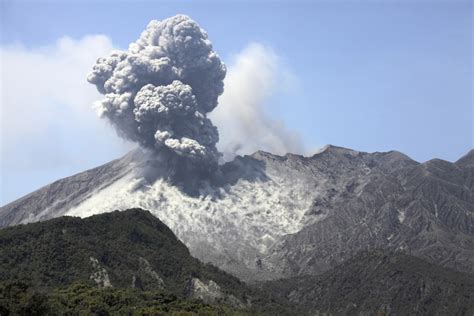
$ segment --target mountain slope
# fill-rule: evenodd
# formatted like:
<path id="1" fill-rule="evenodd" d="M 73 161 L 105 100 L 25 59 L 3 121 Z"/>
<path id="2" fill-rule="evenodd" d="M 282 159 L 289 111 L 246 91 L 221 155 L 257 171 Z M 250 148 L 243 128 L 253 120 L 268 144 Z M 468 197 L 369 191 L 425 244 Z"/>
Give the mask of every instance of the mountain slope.
<path id="1" fill-rule="evenodd" d="M 271 250 L 263 263 L 280 271 L 283 266 L 285 275 L 312 274 L 319 273 L 365 249 L 386 248 L 405 250 L 416 256 L 462 271 L 474 272 L 474 187 L 471 180 L 474 174 L 473 169 L 464 168 L 442 160 L 432 160 L 422 164 L 413 164 L 407 167 L 383 170 L 372 169 L 363 184 L 360 177 L 348 181 L 354 186 L 342 191 L 345 196 L 328 201 L 317 199 L 312 212 L 320 212 L 327 215 L 323 220 L 307 225 L 298 233 L 286 236 Z"/>
<path id="2" fill-rule="evenodd" d="M 103 165 L 69 177 L 56 181 L 13 202 L 6 205 L 0 209 L 0 227 L 8 226 L 20 223 L 24 223 L 61 216 L 72 206 L 79 204 L 97 192 L 102 190 L 131 172 L 132 171 L 136 160 L 140 159 L 140 152 L 136 151 L 132 151 L 120 159 L 117 159 Z M 47 214 L 49 214 L 56 214 L 53 216 Z"/>
<path id="3" fill-rule="evenodd" d="M 149 210 L 163 221 L 189 248 L 192 255 L 205 262 L 210 262 L 242 279 L 250 281 L 270 279 L 306 274 L 318 274 L 349 258 L 361 250 L 380 248 L 403 249 L 415 255 L 461 271 L 474 272 L 474 156 L 472 152 L 455 163 L 434 160 L 421 164 L 398 152 L 366 153 L 329 145 L 311 157 L 288 154 L 282 157 L 260 151 L 250 156 L 238 157 L 220 167 L 219 171 L 211 177 L 190 175 L 186 178 L 170 180 L 170 174 L 180 166 L 137 149 L 120 160 L 56 182 L 0 209 L 0 223 L 4 226 L 56 217 L 66 214 L 82 217 L 114 210 L 140 207 Z"/>
<path id="4" fill-rule="evenodd" d="M 440 267 L 412 256 L 397 252 L 379 251 L 361 253 L 319 276 L 306 276 L 263 283 L 258 287 L 271 296 L 273 300 L 290 302 L 297 305 L 309 314 L 330 313 L 348 315 L 372 315 L 376 314 L 393 315 L 471 315 L 474 311 L 474 275 L 456 272 L 452 270 Z"/>
<path id="5" fill-rule="evenodd" d="M 383 313 L 388 314 L 470 314 L 474 305 L 474 276 L 440 267 L 409 255 L 398 252 L 380 251 L 362 252 L 319 276 L 304 276 L 261 283 L 251 287 L 212 266 L 203 264 L 191 256 L 186 248 L 163 223 L 147 211 L 133 209 L 92 216 L 88 218 L 61 217 L 42 222 L 0 229 L 0 313 L 5 314 L 128 314 L 132 315 L 165 314 L 176 312 L 192 312 L 204 314 L 247 315 L 312 315 L 319 313 L 354 315 Z"/>
<path id="6" fill-rule="evenodd" d="M 0 282 L 23 282 L 35 288 L 54 288 L 80 282 L 100 287 L 133 288 L 144 290 L 165 290 L 176 295 L 201 298 L 207 301 L 228 303 L 232 305 L 244 307 L 247 302 L 248 289 L 242 282 L 212 266 L 203 264 L 191 256 L 186 246 L 179 241 L 168 227 L 150 213 L 137 209 L 102 214 L 83 219 L 71 217 L 63 217 L 43 222 L 0 229 Z"/>

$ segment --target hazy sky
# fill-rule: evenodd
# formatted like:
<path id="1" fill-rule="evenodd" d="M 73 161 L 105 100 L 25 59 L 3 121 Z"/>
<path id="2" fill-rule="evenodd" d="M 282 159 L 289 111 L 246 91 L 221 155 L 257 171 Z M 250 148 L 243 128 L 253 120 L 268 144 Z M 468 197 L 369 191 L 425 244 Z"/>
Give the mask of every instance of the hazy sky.
<path id="1" fill-rule="evenodd" d="M 1 39 L 1 173 L 0 206 L 50 182 L 119 157 L 132 147 L 119 139 L 111 128 L 97 118 L 91 107 L 92 101 L 100 96 L 85 81 L 85 77 L 96 58 L 115 48 L 126 49 L 131 41 L 135 41 L 151 19 L 161 19 L 180 13 L 187 14 L 206 29 L 215 49 L 232 72 L 225 101 L 234 104 L 233 112 L 241 109 L 261 116 L 258 120 L 268 122 L 276 130 L 270 142 L 288 132 L 288 141 L 296 146 L 252 141 L 252 133 L 239 130 L 235 135 L 249 142 L 248 151 L 260 145 L 265 149 L 288 148 L 308 154 L 328 143 L 368 152 L 398 150 L 419 161 L 425 161 L 434 157 L 455 161 L 473 147 L 473 73 L 472 69 L 473 9 L 471 1 L 276 1 L 207 2 L 203 1 L 170 2 L 76 1 L 61 2 L 23 1 L 4 1 L 0 1 Z M 217 113 L 222 127 L 234 125 L 225 125 L 226 113 Z M 269 80 L 273 83 L 268 86 L 262 83 Z M 232 135 L 232 129 L 222 132 Z M 250 107 L 259 109 L 253 113 Z"/>

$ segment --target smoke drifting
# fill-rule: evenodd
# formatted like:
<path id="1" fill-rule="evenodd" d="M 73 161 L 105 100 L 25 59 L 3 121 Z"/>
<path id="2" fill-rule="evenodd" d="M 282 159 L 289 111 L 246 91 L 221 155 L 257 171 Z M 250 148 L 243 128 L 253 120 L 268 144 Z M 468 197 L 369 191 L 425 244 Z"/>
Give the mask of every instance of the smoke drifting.
<path id="1" fill-rule="evenodd" d="M 131 43 L 127 51 L 115 51 L 110 56 L 98 59 L 87 79 L 90 83 L 95 84 L 99 92 L 105 95 L 104 99 L 95 103 L 100 116 L 109 120 L 116 129 L 121 137 L 138 143 L 144 147 L 156 150 L 166 150 L 179 156 L 204 163 L 216 164 L 220 155 L 216 148 L 219 138 L 217 129 L 206 115 L 217 106 L 217 99 L 223 91 L 223 82 L 226 72 L 225 66 L 213 49 L 206 32 L 195 22 L 185 15 L 178 15 L 161 21 L 152 20 L 135 43 Z"/>
<path id="2" fill-rule="evenodd" d="M 219 99 L 219 106 L 209 116 L 219 129 L 220 139 L 218 149 L 223 153 L 224 161 L 230 161 L 237 155 L 251 154 L 258 150 L 262 150 L 277 154 L 283 155 L 289 152 L 296 153 L 305 153 L 306 150 L 300 135 L 273 116 L 271 98 L 277 92 L 281 95 L 295 86 L 291 81 L 291 74 L 280 60 L 279 56 L 270 47 L 257 43 L 249 43 L 230 63 L 225 81 L 225 91 Z"/>

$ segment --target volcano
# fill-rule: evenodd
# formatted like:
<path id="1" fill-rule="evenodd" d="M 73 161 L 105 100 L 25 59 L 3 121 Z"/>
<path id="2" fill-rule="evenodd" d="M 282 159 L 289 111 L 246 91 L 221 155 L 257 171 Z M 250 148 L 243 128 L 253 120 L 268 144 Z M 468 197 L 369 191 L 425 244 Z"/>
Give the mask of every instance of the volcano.
<path id="1" fill-rule="evenodd" d="M 237 156 L 233 161 L 222 164 L 213 175 L 199 173 L 180 175 L 177 163 L 149 151 L 137 149 L 118 159 L 93 169 L 59 180 L 2 207 L 0 211 L 0 227 L 49 219 L 65 215 L 85 217 L 95 214 L 138 207 L 148 210 L 163 221 L 190 250 L 192 255 L 204 262 L 209 262 L 246 281 L 259 281 L 310 274 L 319 274 L 363 251 L 382 248 L 402 251 L 446 267 L 470 273 L 474 272 L 474 150 L 454 163 L 436 159 L 420 163 L 397 151 L 369 153 L 328 145 L 311 157 L 290 154 L 280 156 L 260 151 L 248 156 Z"/>

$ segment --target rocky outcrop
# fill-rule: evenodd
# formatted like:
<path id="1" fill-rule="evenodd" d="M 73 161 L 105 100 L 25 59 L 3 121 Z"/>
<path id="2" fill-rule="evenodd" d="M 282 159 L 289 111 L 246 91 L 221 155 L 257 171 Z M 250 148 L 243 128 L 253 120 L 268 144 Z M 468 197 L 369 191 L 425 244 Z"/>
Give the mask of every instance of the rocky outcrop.
<path id="1" fill-rule="evenodd" d="M 148 277 L 152 279 L 152 281 L 156 282 L 156 287 L 159 289 L 163 289 L 165 288 L 165 284 L 163 280 L 159 275 L 152 267 L 148 260 L 144 259 L 146 258 L 139 257 L 139 272 L 146 274 Z"/>
<path id="2" fill-rule="evenodd" d="M 186 297 L 201 300 L 206 303 L 211 304 L 219 303 L 223 303 L 236 308 L 241 309 L 252 306 L 249 304 L 245 304 L 233 295 L 224 293 L 221 287 L 216 283 L 212 280 L 205 282 L 197 278 L 190 278 L 186 286 L 185 293 Z"/>
<path id="3" fill-rule="evenodd" d="M 102 267 L 101 267 L 99 262 L 96 258 L 90 257 L 90 261 L 93 269 L 95 271 L 91 274 L 90 279 L 91 279 L 95 282 L 99 288 L 112 287 L 109 276 L 107 272 L 107 270 Z"/>

